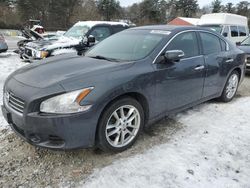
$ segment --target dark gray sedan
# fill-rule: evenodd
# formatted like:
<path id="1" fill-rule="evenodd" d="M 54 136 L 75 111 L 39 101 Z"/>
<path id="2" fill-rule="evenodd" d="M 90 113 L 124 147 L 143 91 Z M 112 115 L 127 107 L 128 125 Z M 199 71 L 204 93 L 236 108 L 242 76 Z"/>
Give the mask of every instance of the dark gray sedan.
<path id="1" fill-rule="evenodd" d="M 231 101 L 235 96 L 239 84 L 244 76 L 244 67 L 245 56 L 243 52 L 218 34 L 210 30 L 196 27 L 148 26 L 126 30 L 110 37 L 101 42 L 86 53 L 85 57 L 70 55 L 54 57 L 41 63 L 35 63 L 20 69 L 10 75 L 4 84 L 4 102 L 2 108 L 3 114 L 14 131 L 28 142 L 34 145 L 50 148 L 63 149 L 83 148 L 96 146 L 105 151 L 122 151 L 133 145 L 142 130 L 165 116 L 169 115 L 211 99 L 217 98 L 225 102 Z"/>
<path id="2" fill-rule="evenodd" d="M 5 52 L 9 49 L 8 48 L 7 44 L 4 37 L 0 32 L 0 54 L 1 52 Z"/>

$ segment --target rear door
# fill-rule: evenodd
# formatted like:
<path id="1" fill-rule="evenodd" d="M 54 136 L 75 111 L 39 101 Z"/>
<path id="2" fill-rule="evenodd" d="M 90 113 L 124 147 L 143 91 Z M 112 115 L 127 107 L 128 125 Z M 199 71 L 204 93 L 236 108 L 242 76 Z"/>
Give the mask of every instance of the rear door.
<path id="1" fill-rule="evenodd" d="M 225 41 L 224 41 L 217 36 L 211 33 L 207 32 L 199 32 L 200 34 L 201 43 L 203 48 L 204 60 L 205 58 L 206 73 L 204 85 L 203 97 L 208 97 L 219 94 L 220 93 L 223 81 L 221 78 L 223 73 L 223 64 L 226 63 L 231 63 L 229 62 L 234 60 L 229 58 L 228 59 L 227 47 Z"/>

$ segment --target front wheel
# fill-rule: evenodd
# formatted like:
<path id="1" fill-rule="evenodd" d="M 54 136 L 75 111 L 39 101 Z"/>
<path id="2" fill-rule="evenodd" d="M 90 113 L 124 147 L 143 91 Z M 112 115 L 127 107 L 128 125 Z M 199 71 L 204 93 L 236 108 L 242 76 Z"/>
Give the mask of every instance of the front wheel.
<path id="1" fill-rule="evenodd" d="M 143 109 L 139 102 L 132 98 L 124 98 L 117 101 L 110 105 L 104 112 L 100 120 L 98 128 L 98 147 L 104 151 L 119 152 L 123 151 L 133 145 L 142 129 L 144 122 L 144 114 Z"/>
<path id="2" fill-rule="evenodd" d="M 230 75 L 228 79 L 222 94 L 220 98 L 218 99 L 223 102 L 228 102 L 232 100 L 235 96 L 238 89 L 239 83 L 239 73 L 237 71 L 233 71 Z"/>

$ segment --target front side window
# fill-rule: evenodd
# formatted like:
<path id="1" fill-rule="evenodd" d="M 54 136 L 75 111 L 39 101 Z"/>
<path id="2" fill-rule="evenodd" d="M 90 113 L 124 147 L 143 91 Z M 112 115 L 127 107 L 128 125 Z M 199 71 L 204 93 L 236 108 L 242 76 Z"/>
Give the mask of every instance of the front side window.
<path id="1" fill-rule="evenodd" d="M 94 31 L 91 31 L 90 35 L 94 36 L 97 42 L 99 42 L 108 37 L 111 35 L 111 32 L 109 28 L 107 27 L 96 27 L 92 30 Z"/>
<path id="2" fill-rule="evenodd" d="M 195 56 L 199 55 L 199 51 L 197 38 L 195 32 L 187 32 L 180 34 L 173 39 L 170 43 L 167 48 L 167 50 L 181 50 L 183 51 L 185 55 L 184 57 L 186 58 Z"/>
<path id="3" fill-rule="evenodd" d="M 203 32 L 200 32 L 200 35 L 203 48 L 203 51 L 205 55 L 216 53 L 222 52 L 221 51 L 221 46 L 220 39 L 216 36 L 212 34 Z"/>
<path id="4" fill-rule="evenodd" d="M 86 53 L 85 56 L 90 57 L 104 57 L 109 59 L 113 59 L 123 61 L 134 61 L 142 59 L 146 57 L 156 48 L 158 44 L 162 42 L 162 41 L 165 36 L 160 34 L 158 34 L 150 33 L 150 31 L 138 30 L 132 30 L 130 31 L 126 31 L 120 32 L 104 40 L 95 46 Z"/>
<path id="5" fill-rule="evenodd" d="M 238 27 L 236 26 L 230 26 L 231 32 L 231 36 L 234 37 L 238 37 L 239 36 Z"/>
<path id="6" fill-rule="evenodd" d="M 240 26 L 238 27 L 239 31 L 239 36 L 247 36 L 246 27 L 242 26 Z"/>

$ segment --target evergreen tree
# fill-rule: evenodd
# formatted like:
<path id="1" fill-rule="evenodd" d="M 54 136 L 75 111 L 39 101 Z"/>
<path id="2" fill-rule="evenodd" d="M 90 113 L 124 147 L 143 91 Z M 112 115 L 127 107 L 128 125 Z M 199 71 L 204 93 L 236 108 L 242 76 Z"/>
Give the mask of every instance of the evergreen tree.
<path id="1" fill-rule="evenodd" d="M 225 7 L 225 11 L 228 13 L 235 13 L 235 9 L 233 3 L 227 3 Z"/>
<path id="2" fill-rule="evenodd" d="M 238 3 L 236 7 L 237 11 L 237 14 L 245 16 L 249 18 L 250 18 L 250 2 L 246 1 L 242 1 Z"/>
<path id="3" fill-rule="evenodd" d="M 196 13 L 198 9 L 198 5 L 197 0 L 178 0 L 177 3 L 177 9 L 180 10 L 181 16 L 188 17 L 193 17 Z"/>
<path id="4" fill-rule="evenodd" d="M 114 17 L 118 17 L 120 12 L 121 12 L 121 9 L 119 1 L 113 0 L 97 0 L 97 7 L 101 15 L 102 15 L 105 20 L 109 21 Z"/>
<path id="5" fill-rule="evenodd" d="M 217 13 L 221 12 L 222 7 L 221 2 L 220 0 L 214 0 L 212 3 L 212 11 L 213 13 Z"/>

